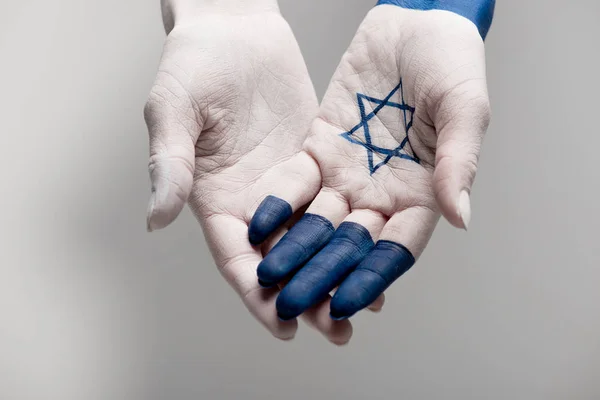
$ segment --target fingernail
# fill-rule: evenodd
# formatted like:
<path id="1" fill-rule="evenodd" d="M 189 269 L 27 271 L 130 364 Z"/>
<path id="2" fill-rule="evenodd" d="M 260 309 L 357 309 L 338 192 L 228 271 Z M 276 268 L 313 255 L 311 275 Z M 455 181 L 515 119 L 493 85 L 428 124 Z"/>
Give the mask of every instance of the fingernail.
<path id="1" fill-rule="evenodd" d="M 147 232 L 152 233 L 154 230 L 152 218 L 154 213 L 156 198 L 155 192 L 153 192 L 150 199 L 148 207 L 147 216 Z"/>
<path id="2" fill-rule="evenodd" d="M 471 206 L 470 197 L 469 193 L 465 190 L 463 190 L 460 195 L 459 202 L 459 213 L 461 217 L 465 231 L 466 229 L 467 231 L 471 220 Z"/>

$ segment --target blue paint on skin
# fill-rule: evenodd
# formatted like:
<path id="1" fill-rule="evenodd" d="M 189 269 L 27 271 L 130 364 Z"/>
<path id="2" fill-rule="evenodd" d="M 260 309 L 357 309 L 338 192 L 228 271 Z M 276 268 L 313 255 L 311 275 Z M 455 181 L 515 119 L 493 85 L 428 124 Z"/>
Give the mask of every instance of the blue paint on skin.
<path id="1" fill-rule="evenodd" d="M 322 216 L 308 213 L 304 215 L 266 256 L 263 261 L 259 264 L 257 273 L 259 280 L 259 284 L 264 287 L 272 287 L 300 268 L 314 255 L 324 247 L 330 240 L 334 233 L 335 229 L 331 222 Z"/>
<path id="2" fill-rule="evenodd" d="M 266 289 L 273 288 L 271 287 L 275 286 L 265 281 L 263 281 L 260 279 L 258 279 L 258 282 L 260 286 Z"/>
<path id="3" fill-rule="evenodd" d="M 286 201 L 274 196 L 268 196 L 259 206 L 249 225 L 249 239 L 252 245 L 258 245 L 264 242 L 267 238 L 293 215 L 293 211 L 291 205 Z"/>
<path id="4" fill-rule="evenodd" d="M 354 144 L 364 147 L 367 152 L 368 166 L 372 176 L 378 169 L 387 164 L 395 157 L 420 163 L 419 159 L 412 150 L 408 134 L 413 124 L 413 119 L 415 108 L 405 104 L 402 81 L 383 99 L 377 99 L 357 92 L 357 100 L 360 113 L 360 122 L 349 131 L 341 134 L 340 136 Z M 404 122 L 404 131 L 406 135 L 400 144 L 395 148 L 383 148 L 374 144 L 371 136 L 369 122 L 385 107 L 389 107 L 396 108 L 402 111 Z M 365 101 L 367 101 L 377 105 L 370 114 L 366 114 Z M 398 91 L 400 94 L 401 103 L 392 102 L 391 99 Z M 384 157 L 383 161 L 375 164 L 374 157 L 375 153 Z M 359 130 L 363 132 L 364 140 L 357 135 Z M 412 156 L 406 151 L 411 148 Z"/>
<path id="5" fill-rule="evenodd" d="M 415 259 L 411 252 L 404 246 L 394 242 L 381 240 L 377 243 L 375 247 L 369 254 L 339 287 L 332 300 L 330 308 L 331 318 L 335 320 L 346 319 L 373 303 L 391 284 L 409 270 L 415 264 Z"/>
<path id="6" fill-rule="evenodd" d="M 295 318 L 314 305 L 325 299 L 329 292 L 335 288 L 360 262 L 370 251 L 374 245 L 373 241 L 367 229 L 360 225 L 352 222 L 343 222 L 335 232 L 330 242 L 299 271 L 280 293 L 276 302 L 279 318 L 283 320 L 289 320 Z"/>
<path id="7" fill-rule="evenodd" d="M 377 5 L 389 4 L 409 9 L 426 10 L 444 10 L 453 12 L 462 16 L 472 21 L 477 27 L 482 38 L 485 39 L 490 28 L 493 19 L 495 4 L 495 0 L 379 0 Z"/>

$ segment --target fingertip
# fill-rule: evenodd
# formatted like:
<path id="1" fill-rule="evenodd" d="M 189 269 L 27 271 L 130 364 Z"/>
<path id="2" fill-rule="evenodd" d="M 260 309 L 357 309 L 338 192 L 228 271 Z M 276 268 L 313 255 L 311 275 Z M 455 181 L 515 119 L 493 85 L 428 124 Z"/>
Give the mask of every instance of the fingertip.
<path id="1" fill-rule="evenodd" d="M 380 240 L 368 257 L 364 259 L 354 272 L 340 285 L 331 302 L 331 314 L 333 318 L 348 318 L 377 301 L 386 289 L 396 280 L 410 269 L 415 264 L 415 259 L 411 252 L 403 245 L 390 241 Z"/>
<path id="2" fill-rule="evenodd" d="M 152 186 L 150 199 L 147 212 L 147 230 L 150 232 L 166 228 L 169 225 L 176 219 L 183 209 L 191 193 L 193 184 L 193 171 L 191 164 L 183 162 L 182 159 L 177 159 L 170 155 L 156 154 L 151 157 L 149 165 L 149 173 Z"/>
<path id="3" fill-rule="evenodd" d="M 237 283 L 233 285 L 240 294 L 245 305 L 254 317 L 276 338 L 280 340 L 292 340 L 296 334 L 298 327 L 298 321 L 292 319 L 286 320 L 282 320 L 278 318 L 275 307 L 275 301 L 279 291 L 276 289 L 264 289 L 251 282 L 247 279 L 243 279 L 244 287 Z M 249 263 L 243 267 L 248 278 L 253 275 Z"/>
<path id="4" fill-rule="evenodd" d="M 327 245 L 301 269 L 283 289 L 279 295 L 276 302 L 279 313 L 287 317 L 297 317 L 309 308 L 327 298 L 329 294 L 368 253 L 375 245 L 369 232 L 364 226 L 353 222 L 343 222 L 335 232 Z"/>
<path id="5" fill-rule="evenodd" d="M 323 217 L 311 214 L 305 214 L 287 233 L 271 251 L 266 255 L 264 259 L 259 265 L 257 269 L 257 274 L 260 281 L 269 286 L 276 285 L 299 269 L 307 261 L 327 244 L 333 235 L 334 231 L 334 227 L 330 221 Z"/>
<path id="6" fill-rule="evenodd" d="M 289 342 L 294 340 L 295 338 L 295 333 L 293 336 L 289 337 L 280 337 L 274 336 L 281 341 L 285 342 Z"/>
<path id="7" fill-rule="evenodd" d="M 154 211 L 155 203 L 155 196 L 153 192 L 149 201 L 146 219 L 146 228 L 148 233 L 150 233 L 154 231 L 154 226 L 152 220 L 152 216 Z"/>
<path id="8" fill-rule="evenodd" d="M 276 327 L 272 332 L 273 336 L 278 339 L 282 341 L 292 341 L 295 337 L 297 332 L 298 326 L 297 320 L 294 319 L 290 320 L 279 320 Z"/>
<path id="9" fill-rule="evenodd" d="M 449 198 L 437 196 L 437 202 L 443 216 L 452 226 L 458 229 L 467 231 L 471 221 L 471 205 L 469 191 L 464 190 Z"/>
<path id="10" fill-rule="evenodd" d="M 166 228 L 168 226 L 175 220 L 182 210 L 184 206 L 184 203 L 176 202 L 168 205 L 162 204 L 157 204 L 157 197 L 156 193 L 153 193 L 149 202 L 149 203 L 146 221 L 146 228 L 149 233 Z"/>
<path id="11" fill-rule="evenodd" d="M 268 254 L 259 264 L 257 268 L 257 272 L 258 282 L 261 287 L 265 288 L 269 288 L 274 286 L 279 282 L 274 276 L 273 270 L 274 266 L 270 265 L 273 263 L 274 258 Z"/>
<path id="12" fill-rule="evenodd" d="M 461 216 L 459 203 L 460 199 L 459 192 L 450 194 L 448 189 L 444 188 L 438 188 L 434 186 L 437 206 L 444 217 L 452 226 L 458 229 L 465 229 L 463 220 Z"/>
<path id="13" fill-rule="evenodd" d="M 333 320 L 341 320 L 349 318 L 370 305 L 381 295 L 388 285 L 380 275 L 371 271 L 357 268 L 340 286 L 333 297 L 331 304 L 331 315 Z"/>
<path id="14" fill-rule="evenodd" d="M 288 285 L 280 293 L 276 301 L 276 305 L 278 318 L 282 321 L 288 321 L 296 319 L 299 316 L 312 305 L 306 301 L 306 296 L 300 291 L 296 291 Z"/>
<path id="15" fill-rule="evenodd" d="M 287 258 L 285 253 L 275 249 L 268 253 L 260 263 L 257 268 L 257 274 L 260 285 L 264 287 L 274 287 L 286 277 L 288 273 L 289 258 Z"/>
<path id="16" fill-rule="evenodd" d="M 259 245 L 265 241 L 275 230 L 292 217 L 293 213 L 291 205 L 286 201 L 274 196 L 267 196 L 259 206 L 256 211 L 249 225 L 248 234 L 251 245 Z"/>
<path id="17" fill-rule="evenodd" d="M 458 211 L 460 215 L 463 227 L 463 229 L 468 230 L 469 225 L 471 220 L 471 205 L 470 196 L 467 190 L 463 190 L 460 195 L 458 206 Z"/>
<path id="18" fill-rule="evenodd" d="M 376 313 L 380 313 L 383 309 L 383 307 L 385 303 L 385 296 L 386 295 L 382 294 L 374 302 L 367 307 L 371 312 Z"/>
<path id="19" fill-rule="evenodd" d="M 329 340 L 330 342 L 331 343 L 338 347 L 345 347 L 349 345 L 351 337 L 346 339 L 339 340 L 335 339 L 331 339 Z"/>
<path id="20" fill-rule="evenodd" d="M 342 321 L 330 321 L 329 323 L 331 324 L 328 331 L 328 335 L 329 341 L 337 346 L 343 346 L 347 345 L 350 341 L 353 335 L 353 328 L 351 323 L 347 319 Z"/>
<path id="21" fill-rule="evenodd" d="M 352 284 L 348 285 L 345 281 L 343 285 L 349 288 L 340 294 L 338 289 L 331 302 L 330 318 L 335 321 L 341 321 L 349 319 L 364 307 L 365 301 L 356 297 L 361 295 L 358 293 L 352 293 L 352 289 L 361 285 Z"/>
<path id="22" fill-rule="evenodd" d="M 437 206 L 446 220 L 454 227 L 465 230 L 468 229 L 471 217 L 470 196 L 470 189 L 473 183 L 476 172 L 476 160 L 471 160 L 474 156 L 459 155 L 454 155 L 449 152 L 460 153 L 460 150 L 456 150 L 452 147 L 447 146 L 442 149 L 438 149 L 438 157 L 436 166 L 433 176 L 433 189 Z"/>

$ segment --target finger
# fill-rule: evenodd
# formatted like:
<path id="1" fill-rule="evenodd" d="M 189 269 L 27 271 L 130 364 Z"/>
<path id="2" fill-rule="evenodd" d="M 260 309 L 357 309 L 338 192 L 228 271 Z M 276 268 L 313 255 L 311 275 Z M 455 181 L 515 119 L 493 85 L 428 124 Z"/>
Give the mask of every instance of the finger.
<path id="1" fill-rule="evenodd" d="M 359 210 L 351 213 L 335 232 L 329 243 L 318 253 L 295 275 L 287 286 L 281 291 L 276 303 L 279 317 L 284 320 L 288 320 L 299 315 L 310 307 L 325 299 L 330 292 L 358 265 L 374 246 L 373 237 L 377 238 L 386 221 L 381 214 L 365 210 Z"/>
<path id="2" fill-rule="evenodd" d="M 247 308 L 254 316 L 259 321 L 276 337 L 283 340 L 293 339 L 297 329 L 297 321 L 282 321 L 278 318 L 275 305 L 278 289 L 263 289 L 257 284 L 256 267 L 262 258 L 260 250 L 252 247 L 247 239 L 247 225 L 242 221 L 234 217 L 217 216 L 207 219 L 200 219 L 207 241 L 221 273 L 242 299 Z"/>
<path id="3" fill-rule="evenodd" d="M 358 266 L 340 285 L 331 302 L 331 317 L 336 320 L 342 320 L 350 317 L 359 311 L 376 301 L 391 284 L 410 269 L 415 264 L 415 258 L 420 255 L 428 242 L 435 227 L 438 217 L 435 211 L 422 207 L 413 207 L 394 215 L 382 230 L 379 240 L 373 249 Z"/>
<path id="4" fill-rule="evenodd" d="M 490 109 L 485 79 L 467 81 L 447 94 L 441 102 L 434 119 L 438 135 L 436 155 L 436 166 L 433 178 L 433 187 L 438 206 L 445 217 L 451 224 L 458 228 L 467 229 L 471 219 L 470 191 L 476 174 L 481 145 L 485 133 L 488 127 L 490 119 Z"/>
<path id="5" fill-rule="evenodd" d="M 378 313 L 382 310 L 385 303 L 385 294 L 382 293 L 374 302 L 367 307 L 368 310 L 374 313 Z M 333 297 L 335 293 L 337 290 L 337 288 L 330 293 L 330 297 Z M 281 286 L 280 289 L 282 288 Z"/>
<path id="6" fill-rule="evenodd" d="M 310 327 L 324 335 L 331 343 L 340 346 L 348 343 L 352 335 L 352 324 L 348 321 L 334 321 L 329 316 L 331 296 L 328 296 L 326 300 L 319 304 L 311 308 L 301 315 L 302 320 Z M 277 242 L 284 236 L 287 231 L 287 227 L 281 227 L 262 245 L 263 253 L 268 253 Z M 284 287 L 290 280 L 284 279 L 279 284 L 280 289 Z"/>
<path id="7" fill-rule="evenodd" d="M 276 245 L 287 233 L 289 231 L 287 227 L 281 226 L 262 244 L 261 248 L 261 252 L 264 258 Z"/>
<path id="8" fill-rule="evenodd" d="M 262 285 L 269 287 L 277 284 L 294 273 L 315 254 L 325 246 L 333 236 L 336 227 L 347 217 L 350 212 L 347 201 L 340 195 L 335 192 L 327 190 L 322 190 L 313 201 L 306 213 L 297 224 L 293 226 L 277 245 L 266 255 L 264 260 L 259 264 L 257 273 Z"/>
<path id="9" fill-rule="evenodd" d="M 290 228 L 297 224 L 304 215 L 307 207 L 303 207 L 295 213 L 292 216 L 287 222 L 287 223 L 281 226 L 272 234 L 265 240 L 261 246 L 261 251 L 264 258 L 278 243 L 288 232 Z M 275 286 L 273 285 L 269 285 L 268 287 Z M 284 284 L 284 281 L 279 283 Z M 260 284 L 260 278 L 259 281 Z"/>
<path id="10" fill-rule="evenodd" d="M 192 104 L 189 96 L 179 83 L 170 82 L 175 78 L 159 75 L 144 110 L 145 120 L 149 131 L 150 147 L 149 169 L 152 187 L 152 192 L 148 208 L 147 225 L 149 231 L 161 229 L 169 225 L 179 214 L 183 208 L 192 190 L 195 156 L 195 144 L 201 132 L 204 119 Z"/>
<path id="11" fill-rule="evenodd" d="M 381 311 L 382 310 L 385 303 L 385 295 L 383 292 L 376 300 L 367 307 L 367 309 L 373 312 L 377 313 Z"/>
<path id="12" fill-rule="evenodd" d="M 254 246 L 262 243 L 283 224 L 290 219 L 295 212 L 314 198 L 320 188 L 320 172 L 315 160 L 303 151 L 289 160 L 274 172 L 265 176 L 263 181 L 266 186 L 266 191 L 272 194 L 265 197 L 252 214 L 252 218 L 249 225 L 248 235 L 250 241 Z M 279 184 L 283 181 L 284 185 Z"/>
<path id="13" fill-rule="evenodd" d="M 327 296 L 325 300 L 318 304 L 310 308 L 301 315 L 302 319 L 311 327 L 320 332 L 332 343 L 339 346 L 347 344 L 351 339 L 353 332 L 352 324 L 348 320 L 340 321 L 334 321 L 329 317 L 331 297 Z"/>
<path id="14" fill-rule="evenodd" d="M 303 265 L 306 261 L 326 244 L 331 238 L 335 229 L 329 220 L 314 214 L 306 214 L 282 239 L 265 257 L 258 267 L 257 276 L 258 274 L 260 284 L 265 287 L 271 287 L 290 275 Z"/>

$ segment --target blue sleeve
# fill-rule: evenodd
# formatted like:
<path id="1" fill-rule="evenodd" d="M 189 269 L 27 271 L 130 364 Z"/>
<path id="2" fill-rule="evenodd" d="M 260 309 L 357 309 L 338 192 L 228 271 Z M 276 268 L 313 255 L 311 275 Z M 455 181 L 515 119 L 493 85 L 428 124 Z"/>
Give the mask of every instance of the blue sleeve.
<path id="1" fill-rule="evenodd" d="M 467 18 L 473 22 L 477 27 L 481 36 L 484 40 L 490 28 L 494 14 L 495 0 L 379 0 L 377 5 L 385 5 L 383 4 L 395 5 L 403 8 L 419 10 L 444 10 L 453 12 Z"/>

